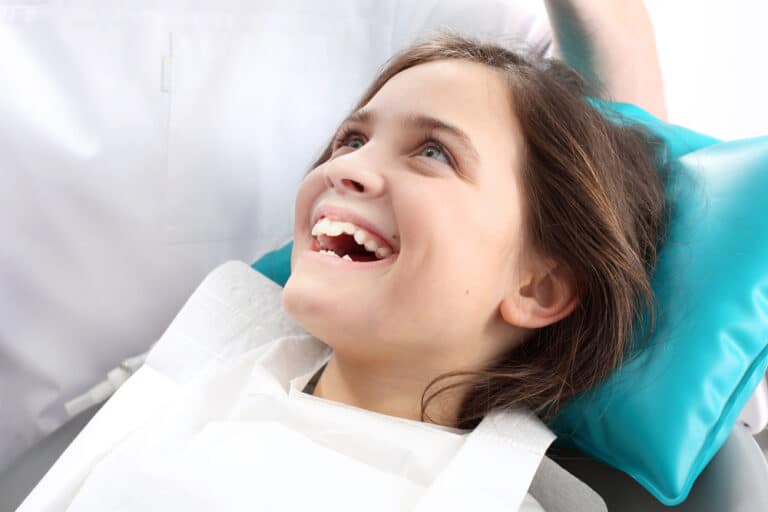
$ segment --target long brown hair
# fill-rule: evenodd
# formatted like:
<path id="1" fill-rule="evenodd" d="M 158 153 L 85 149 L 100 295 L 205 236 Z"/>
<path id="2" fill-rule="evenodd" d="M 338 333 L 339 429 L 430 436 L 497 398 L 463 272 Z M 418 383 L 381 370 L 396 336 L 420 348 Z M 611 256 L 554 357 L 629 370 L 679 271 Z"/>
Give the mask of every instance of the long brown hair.
<path id="1" fill-rule="evenodd" d="M 441 393 L 458 386 L 468 389 L 460 406 L 456 426 L 471 429 L 491 410 L 525 406 L 547 418 L 555 413 L 570 398 L 601 383 L 623 360 L 639 325 L 649 334 L 654 302 L 649 280 L 667 220 L 663 186 L 656 159 L 660 144 L 640 127 L 609 121 L 587 98 L 595 94 L 575 71 L 558 61 L 523 55 L 501 47 L 450 34 L 442 34 L 412 46 L 390 60 L 354 108 L 362 108 L 395 74 L 417 65 L 438 60 L 457 59 L 483 64 L 502 71 L 508 82 L 513 115 L 518 119 L 526 146 L 521 180 L 526 212 L 524 236 L 540 253 L 565 263 L 576 276 L 580 303 L 572 314 L 558 322 L 535 331 L 527 340 L 488 365 L 482 372 L 451 372 L 434 379 L 422 394 L 422 421 L 429 402 Z M 462 382 L 445 386 L 426 398 L 427 392 L 437 381 L 456 376 L 468 377 Z M 332 152 L 330 143 L 313 167 L 328 161 Z"/>

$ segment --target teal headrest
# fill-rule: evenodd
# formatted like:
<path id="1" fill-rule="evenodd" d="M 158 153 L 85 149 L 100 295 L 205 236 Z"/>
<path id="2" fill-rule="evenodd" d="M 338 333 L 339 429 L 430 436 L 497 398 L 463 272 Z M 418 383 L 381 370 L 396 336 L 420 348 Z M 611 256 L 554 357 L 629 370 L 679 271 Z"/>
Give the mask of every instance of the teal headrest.
<path id="1" fill-rule="evenodd" d="M 668 237 L 660 252 L 653 284 L 659 308 L 655 335 L 600 387 L 569 402 L 550 427 L 586 452 L 632 476 L 662 502 L 672 506 L 685 500 L 696 478 L 724 443 L 736 420 L 768 367 L 768 174 L 768 137 L 726 143 L 661 121 L 632 105 L 594 102 L 606 115 L 618 122 L 640 122 L 666 142 L 671 171 L 667 192 L 673 211 Z M 283 286 L 290 272 L 290 244 L 259 259 L 252 267 Z"/>
<path id="2" fill-rule="evenodd" d="M 602 386 L 568 403 L 551 426 L 584 451 L 631 475 L 662 502 L 672 506 L 684 501 L 693 483 L 726 440 L 738 416 L 765 373 L 768 362 L 768 205 L 768 137 L 714 145 L 682 156 L 667 188 L 674 214 L 668 237 L 661 251 L 652 284 L 659 304 L 658 324 L 650 343 L 636 354 Z"/>

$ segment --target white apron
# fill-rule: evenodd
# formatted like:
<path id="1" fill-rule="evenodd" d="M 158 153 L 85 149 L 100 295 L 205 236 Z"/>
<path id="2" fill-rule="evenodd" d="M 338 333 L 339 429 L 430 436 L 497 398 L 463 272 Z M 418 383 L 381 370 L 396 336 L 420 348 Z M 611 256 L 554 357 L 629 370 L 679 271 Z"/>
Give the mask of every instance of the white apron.
<path id="1" fill-rule="evenodd" d="M 287 511 L 312 509 L 439 512 L 472 509 L 485 511 L 541 510 L 526 492 L 553 435 L 535 416 L 522 411 L 489 414 L 472 433 L 385 415 L 315 397 L 300 391 L 331 355 L 331 348 L 303 332 L 281 312 L 280 289 L 241 263 L 229 263 L 214 271 L 194 293 L 140 369 L 101 410 L 22 505 L 19 511 L 231 511 L 250 510 Z"/>

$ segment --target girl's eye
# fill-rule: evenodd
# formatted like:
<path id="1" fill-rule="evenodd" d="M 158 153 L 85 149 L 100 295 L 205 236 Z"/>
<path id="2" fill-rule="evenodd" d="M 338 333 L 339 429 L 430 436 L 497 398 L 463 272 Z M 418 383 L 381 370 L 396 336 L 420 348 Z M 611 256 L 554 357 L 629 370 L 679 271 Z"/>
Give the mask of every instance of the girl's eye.
<path id="1" fill-rule="evenodd" d="M 363 146 L 365 142 L 360 136 L 356 135 L 351 136 L 346 138 L 342 143 L 342 145 L 350 147 L 354 149 L 358 149 Z"/>
<path id="2" fill-rule="evenodd" d="M 333 149 L 334 151 L 342 147 L 350 147 L 353 149 L 358 149 L 365 144 L 365 138 L 352 129 L 346 128 L 342 128 L 333 143 Z"/>
<path id="3" fill-rule="evenodd" d="M 441 146 L 434 143 L 432 143 L 425 146 L 421 152 L 420 155 L 428 158 L 435 159 L 450 165 L 451 163 L 450 159 L 446 153 L 446 152 Z"/>

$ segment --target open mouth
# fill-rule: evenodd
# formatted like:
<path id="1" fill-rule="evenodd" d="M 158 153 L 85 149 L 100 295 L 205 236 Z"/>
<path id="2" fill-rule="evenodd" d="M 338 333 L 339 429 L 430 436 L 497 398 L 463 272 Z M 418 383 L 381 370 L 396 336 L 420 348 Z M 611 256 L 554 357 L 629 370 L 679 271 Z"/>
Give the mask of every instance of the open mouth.
<path id="1" fill-rule="evenodd" d="M 382 260 L 397 254 L 392 247 L 376 234 L 347 221 L 333 220 L 326 217 L 321 217 L 312 228 L 313 241 L 310 250 L 349 261 L 358 262 L 369 262 Z"/>

